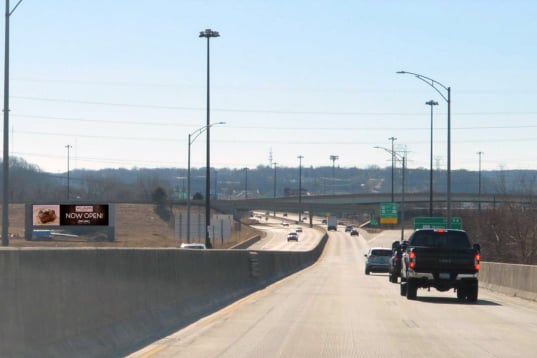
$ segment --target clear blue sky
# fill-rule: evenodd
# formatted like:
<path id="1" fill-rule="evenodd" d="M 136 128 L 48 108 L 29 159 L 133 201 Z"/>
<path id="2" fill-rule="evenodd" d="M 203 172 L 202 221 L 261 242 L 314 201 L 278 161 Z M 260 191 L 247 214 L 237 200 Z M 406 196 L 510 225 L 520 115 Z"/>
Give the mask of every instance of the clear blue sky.
<path id="1" fill-rule="evenodd" d="M 330 155 L 337 155 L 336 167 L 390 166 L 389 154 L 374 146 L 391 147 L 390 137 L 396 137 L 395 149 L 406 148 L 409 167 L 430 167 L 430 107 L 424 103 L 432 99 L 440 103 L 434 107 L 434 147 L 435 167 L 446 169 L 447 104 L 434 89 L 412 76 L 395 74 L 400 69 L 429 76 L 452 89 L 452 169 L 478 170 L 478 152 L 482 150 L 482 169 L 537 169 L 537 156 L 534 149 L 537 138 L 537 28 L 534 17 L 537 13 L 537 1 L 333 1 L 296 1 L 105 0 L 24 0 L 10 17 L 11 28 L 10 153 L 49 172 L 65 172 L 68 166 L 66 145 L 70 145 L 70 169 L 187 167 L 188 135 L 206 124 L 206 40 L 198 37 L 200 31 L 210 27 L 222 36 L 211 40 L 211 122 L 227 122 L 211 129 L 211 166 L 218 168 L 251 168 L 276 162 L 278 166 L 297 167 L 302 154 L 304 167 L 331 165 Z M 191 167 L 205 167 L 205 134 L 192 143 Z"/>

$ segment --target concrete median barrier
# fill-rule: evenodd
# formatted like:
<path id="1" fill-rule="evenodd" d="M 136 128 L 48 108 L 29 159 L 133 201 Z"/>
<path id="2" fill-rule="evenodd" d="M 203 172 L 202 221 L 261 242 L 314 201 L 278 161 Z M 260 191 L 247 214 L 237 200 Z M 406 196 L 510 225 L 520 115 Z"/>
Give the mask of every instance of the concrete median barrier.
<path id="1" fill-rule="evenodd" d="M 479 276 L 480 286 L 512 296 L 515 296 L 535 301 L 537 301 L 537 265 L 522 265 L 487 262 L 482 262 Z"/>
<path id="2" fill-rule="evenodd" d="M 235 250 L 128 249 L 20 249 L 4 248 L 0 250 L 0 290 L 2 297 L 0 308 L 0 356 L 4 357 L 105 357 L 125 355 L 194 321 L 244 296 L 314 263 L 320 255 L 327 240 L 326 235 L 314 250 L 306 252 L 282 252 Z"/>

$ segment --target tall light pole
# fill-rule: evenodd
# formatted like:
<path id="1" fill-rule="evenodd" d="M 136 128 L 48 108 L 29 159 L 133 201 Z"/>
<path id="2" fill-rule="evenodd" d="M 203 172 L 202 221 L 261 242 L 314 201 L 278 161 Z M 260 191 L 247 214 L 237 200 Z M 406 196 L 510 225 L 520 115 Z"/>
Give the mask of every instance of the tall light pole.
<path id="1" fill-rule="evenodd" d="M 72 146 L 70 145 L 66 145 L 65 148 L 67 148 L 67 200 L 71 199 L 70 198 L 70 148 L 72 148 Z"/>
<path id="2" fill-rule="evenodd" d="M 394 173 L 395 161 L 394 141 L 398 139 L 394 137 L 390 137 L 389 140 L 391 140 L 391 150 L 392 156 L 391 161 L 392 159 L 391 170 L 391 201 L 393 204 L 394 200 Z"/>
<path id="3" fill-rule="evenodd" d="M 482 155 L 484 154 L 482 151 L 478 151 L 477 153 L 479 158 L 478 177 L 478 200 L 479 198 L 478 207 L 479 211 L 481 211 L 481 176 L 482 166 L 481 168 Z"/>
<path id="4" fill-rule="evenodd" d="M 304 157 L 301 155 L 297 156 L 297 157 L 299 160 L 299 216 L 298 214 L 299 222 L 303 221 L 301 220 L 302 208 L 302 164 L 301 164 Z"/>
<path id="5" fill-rule="evenodd" d="M 191 210 L 191 144 L 205 131 L 212 126 L 221 124 L 225 124 L 225 122 L 218 122 L 208 126 L 204 126 L 196 130 L 188 135 L 188 156 L 187 179 L 187 242 L 190 243 L 190 225 L 191 219 L 190 221 L 191 214 L 190 216 Z"/>
<path id="6" fill-rule="evenodd" d="M 246 167 L 244 168 L 243 168 L 245 172 L 245 189 L 244 187 L 245 194 L 245 198 L 247 201 L 248 197 L 248 168 Z"/>
<path id="7" fill-rule="evenodd" d="M 219 33 L 210 29 L 205 30 L 200 32 L 199 37 L 203 38 L 207 38 L 207 108 L 206 138 L 206 192 L 205 205 L 206 227 L 206 234 L 205 243 L 208 248 L 212 248 L 210 237 L 210 233 L 209 229 L 210 225 L 210 49 L 209 42 L 210 38 L 215 37 L 220 37 Z"/>
<path id="8" fill-rule="evenodd" d="M 339 156 L 335 155 L 330 155 L 330 159 L 332 162 L 332 180 L 333 184 L 332 189 L 332 194 L 334 194 L 334 193 L 335 187 L 334 189 L 335 181 L 335 161 L 339 159 Z"/>
<path id="9" fill-rule="evenodd" d="M 276 197 L 277 190 L 276 183 L 277 183 L 276 178 L 276 174 L 277 162 L 273 162 L 274 168 L 274 175 L 273 192 L 274 200 Z M 276 214 L 276 208 L 274 208 L 274 217 Z"/>
<path id="10" fill-rule="evenodd" d="M 430 106 L 430 177 L 429 210 L 429 216 L 432 217 L 433 215 L 433 107 L 439 103 L 433 100 L 429 100 L 425 104 Z"/>
<path id="11" fill-rule="evenodd" d="M 402 194 L 401 215 L 401 241 L 404 241 L 404 235 L 405 213 L 406 209 L 405 206 L 405 185 L 406 179 L 405 181 L 406 173 L 406 158 L 405 156 L 401 156 L 402 164 Z"/>
<path id="12" fill-rule="evenodd" d="M 10 4 L 9 0 L 6 0 L 5 11 L 5 45 L 4 68 L 4 106 L 3 110 L 4 114 L 3 133 L 3 179 L 2 210 L 2 246 L 9 246 L 9 197 L 8 199 L 9 193 L 9 56 L 9 32 L 10 28 L 9 19 L 12 14 L 22 1 L 23 0 L 19 0 L 12 10 L 10 10 Z"/>
<path id="13" fill-rule="evenodd" d="M 435 80 L 426 76 L 410 72 L 404 71 L 398 71 L 397 74 L 408 74 L 412 75 L 426 83 L 430 86 L 434 88 L 447 103 L 447 196 L 447 228 L 449 229 L 451 226 L 451 88 L 446 86 Z M 445 90 L 448 93 L 444 94 L 439 88 L 439 87 Z"/>

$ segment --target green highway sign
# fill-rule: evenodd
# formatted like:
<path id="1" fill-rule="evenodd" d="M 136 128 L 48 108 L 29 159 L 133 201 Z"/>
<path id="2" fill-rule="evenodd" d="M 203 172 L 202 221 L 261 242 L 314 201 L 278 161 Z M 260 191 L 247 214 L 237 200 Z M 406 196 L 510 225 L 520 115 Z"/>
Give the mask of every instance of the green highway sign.
<path id="1" fill-rule="evenodd" d="M 380 206 L 380 223 L 383 224 L 397 224 L 398 222 L 398 212 L 397 203 L 393 203 L 389 202 L 391 203 L 381 203 Z"/>
<path id="2" fill-rule="evenodd" d="M 447 228 L 447 218 L 443 217 L 415 217 L 414 220 L 414 229 L 430 229 Z M 452 217 L 450 227 L 451 229 L 455 229 L 462 230 L 462 219 L 459 217 Z"/>

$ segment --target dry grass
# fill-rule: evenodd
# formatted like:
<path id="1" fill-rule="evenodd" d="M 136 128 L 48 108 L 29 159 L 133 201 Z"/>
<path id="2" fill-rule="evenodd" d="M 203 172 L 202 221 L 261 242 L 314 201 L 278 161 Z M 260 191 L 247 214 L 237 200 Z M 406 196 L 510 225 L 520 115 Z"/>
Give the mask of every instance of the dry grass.
<path id="1" fill-rule="evenodd" d="M 154 212 L 154 205 L 148 204 L 116 204 L 116 240 L 112 242 L 104 241 L 99 241 L 94 238 L 76 238 L 56 237 L 52 239 L 36 241 L 29 241 L 24 239 L 24 218 L 25 214 L 24 204 L 11 204 L 9 214 L 10 222 L 9 231 L 10 235 L 9 246 L 14 247 L 178 247 L 181 242 L 175 238 L 173 223 L 171 224 L 164 221 Z M 215 242 L 215 248 L 226 248 L 258 234 L 256 230 L 246 225 L 241 225 L 241 230 L 232 232 L 232 239 L 223 245 L 219 242 Z"/>

